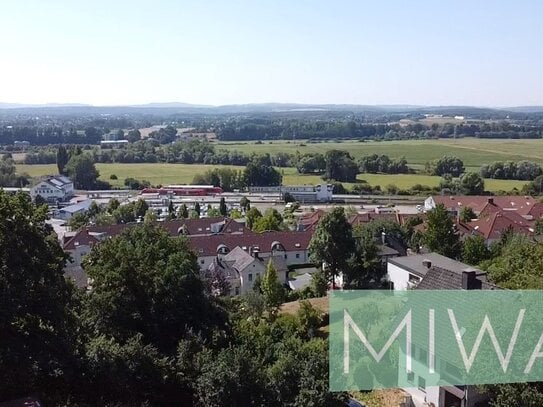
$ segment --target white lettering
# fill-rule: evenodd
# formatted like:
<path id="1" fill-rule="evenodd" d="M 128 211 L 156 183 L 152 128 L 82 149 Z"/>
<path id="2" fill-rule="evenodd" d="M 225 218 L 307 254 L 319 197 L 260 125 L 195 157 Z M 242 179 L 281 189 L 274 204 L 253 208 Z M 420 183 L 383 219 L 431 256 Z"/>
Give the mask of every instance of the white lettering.
<path id="1" fill-rule="evenodd" d="M 350 357 L 349 342 L 350 327 L 352 329 L 376 361 L 379 362 L 397 337 L 404 328 L 406 329 L 406 371 L 410 373 L 411 369 L 411 310 L 409 310 L 404 318 L 389 338 L 380 352 L 376 352 L 364 334 L 354 322 L 352 318 L 346 309 L 344 309 L 344 373 L 349 374 Z"/>
<path id="2" fill-rule="evenodd" d="M 448 309 L 449 316 L 455 335 L 460 352 L 467 372 L 469 373 L 474 360 L 485 332 L 486 330 L 488 333 L 502 367 L 504 373 L 506 372 L 512 353 L 515 344 L 517 339 L 522 322 L 524 317 L 525 309 L 520 310 L 505 357 L 502 352 L 489 319 L 487 315 L 485 314 L 484 320 L 475 342 L 471 353 L 468 359 L 462 338 L 454 313 L 452 309 Z"/>

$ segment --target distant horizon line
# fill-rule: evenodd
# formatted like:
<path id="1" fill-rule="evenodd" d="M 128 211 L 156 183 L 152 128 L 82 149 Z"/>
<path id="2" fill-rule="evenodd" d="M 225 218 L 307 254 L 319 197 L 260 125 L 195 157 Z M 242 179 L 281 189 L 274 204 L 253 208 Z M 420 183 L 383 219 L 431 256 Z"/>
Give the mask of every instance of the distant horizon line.
<path id="1" fill-rule="evenodd" d="M 543 108 L 543 104 L 509 105 L 481 105 L 459 104 L 416 104 L 402 103 L 380 104 L 348 103 L 314 103 L 292 102 L 257 102 L 241 103 L 219 104 L 204 104 L 180 102 L 156 102 L 140 103 L 108 104 L 98 104 L 74 102 L 54 102 L 38 103 L 0 102 L 0 109 L 20 108 L 73 107 L 107 108 L 108 107 L 139 107 L 174 108 L 178 107 L 193 108 L 214 108 L 244 106 L 306 106 L 310 107 L 329 106 L 334 106 L 339 107 L 344 106 L 394 108 L 409 108 L 413 109 L 422 108 L 453 108 L 460 107 L 464 108 L 497 109 L 502 110 L 524 108 Z"/>

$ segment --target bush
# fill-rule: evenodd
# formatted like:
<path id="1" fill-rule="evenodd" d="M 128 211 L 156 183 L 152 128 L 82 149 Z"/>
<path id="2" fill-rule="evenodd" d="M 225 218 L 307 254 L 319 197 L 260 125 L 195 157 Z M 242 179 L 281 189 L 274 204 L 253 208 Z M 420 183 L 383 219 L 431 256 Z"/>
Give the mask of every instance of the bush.
<path id="1" fill-rule="evenodd" d="M 109 180 L 117 180 L 118 178 L 115 174 L 111 174 L 109 178 L 111 179 Z"/>

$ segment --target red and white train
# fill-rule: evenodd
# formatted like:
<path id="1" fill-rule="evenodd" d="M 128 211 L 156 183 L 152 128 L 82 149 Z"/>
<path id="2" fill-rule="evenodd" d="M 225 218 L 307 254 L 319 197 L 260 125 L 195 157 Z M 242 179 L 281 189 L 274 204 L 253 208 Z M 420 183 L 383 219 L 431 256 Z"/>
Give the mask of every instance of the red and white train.
<path id="1" fill-rule="evenodd" d="M 215 195 L 223 193 L 222 188 L 211 185 L 167 185 L 160 188 L 146 188 L 141 190 L 140 194 L 157 194 L 160 196 L 164 195 L 187 196 L 208 196 Z"/>

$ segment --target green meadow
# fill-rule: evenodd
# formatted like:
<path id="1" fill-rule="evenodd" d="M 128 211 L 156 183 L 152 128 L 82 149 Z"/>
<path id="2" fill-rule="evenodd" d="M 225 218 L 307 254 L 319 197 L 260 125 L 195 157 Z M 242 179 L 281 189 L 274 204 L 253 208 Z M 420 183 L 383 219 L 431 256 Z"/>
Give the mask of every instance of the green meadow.
<path id="1" fill-rule="evenodd" d="M 100 179 L 109 182 L 115 186 L 122 187 L 125 178 L 131 177 L 141 180 L 149 180 L 153 185 L 178 184 L 191 183 L 195 175 L 214 168 L 223 167 L 242 169 L 244 167 L 203 165 L 199 164 L 166 164 L 160 163 L 124 164 L 116 163 L 114 164 L 96 164 L 97 168 L 100 173 Z M 406 189 L 416 184 L 435 186 L 439 183 L 440 177 L 418 174 L 401 174 L 397 175 L 379 174 L 359 174 L 358 179 L 366 181 L 373 186 L 379 185 L 383 188 L 391 183 L 402 189 Z M 316 184 L 322 182 L 319 176 L 298 174 L 295 168 L 281 168 L 285 185 Z M 35 177 L 57 173 L 56 165 L 50 165 L 17 165 L 17 171 Z M 495 180 L 485 179 L 486 189 L 491 191 L 510 190 L 515 187 L 521 188 L 524 183 L 523 181 L 502 180 Z M 109 179 L 112 174 L 117 175 L 117 180 Z"/>

